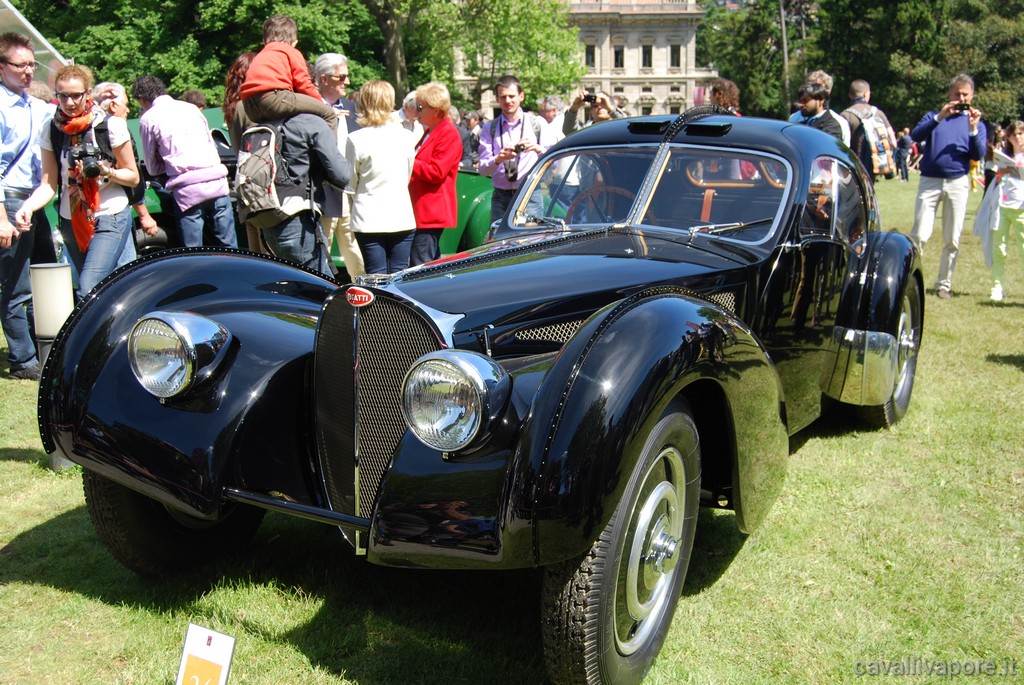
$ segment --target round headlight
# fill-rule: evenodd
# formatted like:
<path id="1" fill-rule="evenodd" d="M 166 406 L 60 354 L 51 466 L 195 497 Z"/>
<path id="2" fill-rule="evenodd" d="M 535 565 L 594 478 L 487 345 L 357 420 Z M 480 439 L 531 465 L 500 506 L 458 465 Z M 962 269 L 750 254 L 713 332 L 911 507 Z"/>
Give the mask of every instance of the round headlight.
<path id="1" fill-rule="evenodd" d="M 194 314 L 173 312 L 153 312 L 137 322 L 128 337 L 128 352 L 132 371 L 141 385 L 149 392 L 158 398 L 169 398 L 182 394 L 199 378 L 207 377 L 214 371 L 231 336 L 215 321 Z"/>
<path id="2" fill-rule="evenodd" d="M 152 318 L 139 320 L 129 336 L 129 356 L 133 372 L 140 383 L 149 393 L 161 398 L 172 397 L 185 389 L 193 377 L 194 357 L 190 353 L 186 343 L 173 327 L 163 320 Z"/>
<path id="3" fill-rule="evenodd" d="M 506 372 L 490 358 L 473 352 L 455 351 L 440 351 L 423 356 L 412 366 L 405 379 L 402 405 L 403 417 L 415 436 L 429 447 L 446 453 L 465 449 L 479 436 L 486 432 L 503 407 L 508 395 L 509 382 Z"/>

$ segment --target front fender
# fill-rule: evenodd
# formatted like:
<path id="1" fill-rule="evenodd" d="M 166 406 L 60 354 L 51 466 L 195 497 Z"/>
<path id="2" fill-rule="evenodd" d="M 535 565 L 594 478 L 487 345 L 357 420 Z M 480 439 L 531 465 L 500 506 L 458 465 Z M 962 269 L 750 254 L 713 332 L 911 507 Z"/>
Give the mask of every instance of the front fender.
<path id="1" fill-rule="evenodd" d="M 222 489 L 228 485 L 258 490 L 272 487 L 304 503 L 316 499 L 308 474 L 299 473 L 294 465 L 308 463 L 310 419 L 307 375 L 320 306 L 338 284 L 274 258 L 199 248 L 164 251 L 142 259 L 112 274 L 73 314 L 54 342 L 40 382 L 39 423 L 44 447 L 137 491 L 198 517 L 216 518 Z M 141 387 L 130 370 L 126 338 L 138 318 L 154 310 L 191 312 L 216 320 L 232 335 L 227 357 L 212 377 L 183 396 L 162 402 Z"/>
<path id="2" fill-rule="evenodd" d="M 703 431 L 723 431 L 729 437 L 708 442 L 721 448 L 704 456 L 705 461 L 725 460 L 725 472 L 732 475 L 733 501 L 741 527 L 748 530 L 757 524 L 780 489 L 787 453 L 786 431 L 780 414 L 781 392 L 778 377 L 764 351 L 743 324 L 719 308 L 674 289 L 658 289 L 634 295 L 598 313 L 562 351 L 537 393 L 516 459 L 521 470 L 511 508 L 529 511 L 532 516 L 536 564 L 547 565 L 585 552 L 609 522 L 642 451 L 647 435 L 673 398 L 682 394 L 694 405 L 705 394 L 721 399 L 722 413 L 698 428 Z"/>

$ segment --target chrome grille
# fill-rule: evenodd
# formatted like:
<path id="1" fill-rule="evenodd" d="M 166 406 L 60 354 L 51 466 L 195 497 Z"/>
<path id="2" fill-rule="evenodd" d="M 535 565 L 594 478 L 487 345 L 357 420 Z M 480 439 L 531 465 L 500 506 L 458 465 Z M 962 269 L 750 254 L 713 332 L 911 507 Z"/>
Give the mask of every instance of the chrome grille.
<path id="1" fill-rule="evenodd" d="M 372 515 L 375 499 L 393 453 L 406 429 L 401 413 L 401 390 L 405 375 L 414 361 L 424 354 L 441 348 L 438 336 L 429 322 L 412 307 L 380 293 L 371 304 L 355 310 L 341 295 L 333 298 L 325 308 L 318 335 L 316 355 L 316 387 L 318 430 L 321 463 L 332 508 L 369 519 Z"/>

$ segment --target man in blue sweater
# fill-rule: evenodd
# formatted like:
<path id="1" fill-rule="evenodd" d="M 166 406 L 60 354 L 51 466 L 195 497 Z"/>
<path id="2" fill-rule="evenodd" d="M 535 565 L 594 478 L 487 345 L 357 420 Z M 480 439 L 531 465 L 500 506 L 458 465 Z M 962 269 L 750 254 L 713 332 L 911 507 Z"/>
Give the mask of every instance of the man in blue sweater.
<path id="1" fill-rule="evenodd" d="M 956 261 L 970 187 L 969 174 L 971 160 L 982 161 L 986 151 L 986 128 L 981 122 L 982 112 L 970 105 L 974 95 L 974 82 L 970 76 L 961 73 L 952 80 L 949 93 L 949 100 L 940 110 L 928 112 L 913 129 L 911 136 L 916 142 L 925 144 L 923 158 L 918 166 L 921 173 L 916 202 L 914 225 L 909 237 L 922 249 L 932 233 L 936 213 L 941 201 L 943 242 L 936 285 L 938 298 L 951 299 L 951 281 Z"/>

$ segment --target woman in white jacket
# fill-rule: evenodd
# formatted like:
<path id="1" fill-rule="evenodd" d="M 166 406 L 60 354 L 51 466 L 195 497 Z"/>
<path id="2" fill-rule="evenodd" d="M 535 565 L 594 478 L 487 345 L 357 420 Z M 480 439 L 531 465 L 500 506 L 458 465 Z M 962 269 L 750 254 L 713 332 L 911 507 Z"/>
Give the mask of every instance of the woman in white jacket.
<path id="1" fill-rule="evenodd" d="M 408 188 L 415 157 L 415 136 L 392 119 L 391 113 L 395 106 L 395 91 L 386 81 L 373 80 L 360 87 L 357 103 L 359 108 L 358 120 L 362 128 L 349 134 L 346 145 L 346 156 L 353 169 L 350 185 L 353 191 L 351 227 L 364 257 L 367 274 L 395 273 L 408 267 L 411 247 L 416 224 Z"/>

